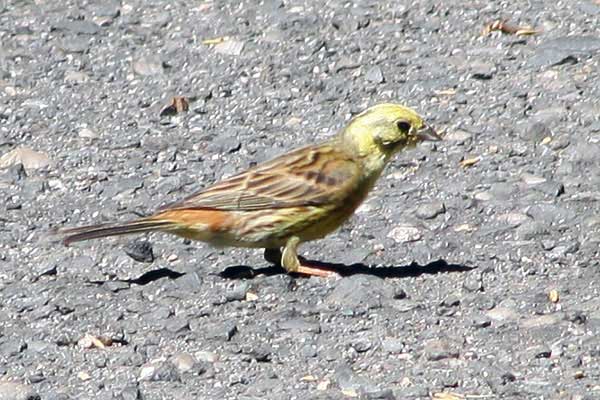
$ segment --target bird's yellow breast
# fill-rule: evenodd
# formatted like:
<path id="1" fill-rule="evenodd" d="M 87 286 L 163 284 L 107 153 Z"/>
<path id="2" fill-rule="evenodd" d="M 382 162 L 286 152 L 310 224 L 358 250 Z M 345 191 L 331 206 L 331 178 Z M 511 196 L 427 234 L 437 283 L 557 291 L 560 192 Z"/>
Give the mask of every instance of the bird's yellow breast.
<path id="1" fill-rule="evenodd" d="M 314 219 L 311 224 L 307 226 L 296 234 L 302 241 L 308 241 L 321 238 L 334 231 L 352 216 L 355 211 L 366 198 L 368 194 L 373 187 L 379 175 L 379 174 L 363 181 L 355 191 L 347 198 L 334 205 L 330 208 L 321 210 L 321 215 Z"/>

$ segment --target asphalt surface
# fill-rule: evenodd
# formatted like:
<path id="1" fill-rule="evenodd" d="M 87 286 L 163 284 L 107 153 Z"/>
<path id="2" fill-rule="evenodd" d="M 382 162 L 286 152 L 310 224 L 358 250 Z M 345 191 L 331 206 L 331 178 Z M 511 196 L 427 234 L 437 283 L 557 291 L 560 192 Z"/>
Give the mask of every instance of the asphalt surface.
<path id="1" fill-rule="evenodd" d="M 57 2 L 43 1 L 0 2 L 0 395 L 0 399 L 435 399 L 600 399 L 600 214 L 600 4 L 594 0 L 490 2 L 486 0 L 362 2 L 311 1 L 173 2 L 153 1 Z M 132 218 L 289 149 L 330 136 L 365 107 L 390 100 L 416 108 L 446 139 L 399 155 L 354 218 L 336 233 L 300 248 L 306 258 L 333 263 L 343 277 L 336 279 L 290 277 L 265 263 L 259 250 L 217 249 L 165 235 L 99 240 L 67 248 L 49 240 L 51 228 Z M 505 18 L 510 26 L 535 28 L 534 36 L 495 31 L 483 36 L 485 25 Z M 160 112 L 175 95 L 190 98 L 189 111 L 170 115 Z"/>

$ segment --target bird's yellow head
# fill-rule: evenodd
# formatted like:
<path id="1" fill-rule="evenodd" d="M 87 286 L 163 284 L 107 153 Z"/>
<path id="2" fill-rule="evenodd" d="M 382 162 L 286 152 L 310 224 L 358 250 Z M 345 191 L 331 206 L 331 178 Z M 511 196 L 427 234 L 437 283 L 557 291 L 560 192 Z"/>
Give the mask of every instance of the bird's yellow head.
<path id="1" fill-rule="evenodd" d="M 373 160 L 380 159 L 384 163 L 388 161 L 391 156 L 402 149 L 414 147 L 418 142 L 427 140 L 436 141 L 442 139 L 424 121 L 416 112 L 405 106 L 390 103 L 377 105 L 370 108 L 353 118 L 345 129 L 340 134 L 342 144 L 350 148 L 352 152 L 360 157 L 365 157 Z"/>

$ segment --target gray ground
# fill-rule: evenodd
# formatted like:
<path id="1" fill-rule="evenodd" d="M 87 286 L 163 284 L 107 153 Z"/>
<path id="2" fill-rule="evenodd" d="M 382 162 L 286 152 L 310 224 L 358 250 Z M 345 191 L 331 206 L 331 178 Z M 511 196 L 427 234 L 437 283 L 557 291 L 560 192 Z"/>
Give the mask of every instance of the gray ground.
<path id="1" fill-rule="evenodd" d="M 260 399 L 427 399 L 448 391 L 457 398 L 554 399 L 600 399 L 600 264 L 598 260 L 600 233 L 600 5 L 594 0 L 491 2 L 487 0 L 358 2 L 317 1 L 209 2 L 185 1 L 9 1 L 0 2 L 0 156 L 25 146 L 41 153 L 0 160 L 0 320 L 0 399 Z M 447 136 L 444 142 L 399 155 L 352 221 L 335 234 L 300 249 L 308 258 L 337 263 L 341 279 L 293 278 L 266 264 L 260 251 L 215 248 L 162 235 L 148 236 L 155 258 L 152 264 L 134 261 L 125 251 L 149 258 L 135 238 L 109 239 L 66 248 L 45 239 L 52 227 L 132 218 L 290 148 L 327 137 L 363 108 L 384 101 L 402 102 L 416 109 Z M 485 24 L 502 18 L 543 31 L 536 36 L 480 35 Z M 161 117 L 160 110 L 175 94 L 192 98 L 189 113 Z M 459 161 L 476 158 L 478 162 L 465 169 Z M 203 40 L 229 37 L 216 46 Z"/>

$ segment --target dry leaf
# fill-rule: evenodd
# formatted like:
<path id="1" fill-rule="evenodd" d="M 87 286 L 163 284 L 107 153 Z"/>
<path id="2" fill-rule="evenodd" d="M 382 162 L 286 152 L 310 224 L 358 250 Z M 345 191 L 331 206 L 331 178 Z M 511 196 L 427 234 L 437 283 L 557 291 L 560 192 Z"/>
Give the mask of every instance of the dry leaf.
<path id="1" fill-rule="evenodd" d="M 226 36 L 224 37 L 219 37 L 210 39 L 206 39 L 202 41 L 202 44 L 207 45 L 213 45 L 217 44 L 222 43 L 228 39 L 228 37 Z"/>
<path id="2" fill-rule="evenodd" d="M 196 10 L 201 12 L 206 11 L 212 8 L 213 4 L 213 3 L 209 1 L 210 2 L 203 3 L 205 4 L 200 4 L 196 9 Z"/>
<path id="3" fill-rule="evenodd" d="M 316 388 L 320 391 L 324 391 L 328 389 L 330 384 L 330 381 L 328 380 L 324 380 L 318 383 Z"/>
<path id="4" fill-rule="evenodd" d="M 98 348 L 103 349 L 108 346 L 112 346 L 112 339 L 105 337 L 96 337 L 89 334 L 85 334 L 78 342 L 78 346 L 85 348 Z"/>
<path id="5" fill-rule="evenodd" d="M 455 89 L 449 88 L 451 89 L 446 89 L 435 91 L 435 94 L 439 96 L 451 96 L 456 94 L 457 93 Z"/>
<path id="6" fill-rule="evenodd" d="M 25 169 L 37 169 L 46 167 L 50 164 L 50 160 L 46 153 L 37 152 L 27 147 L 23 146 L 22 147 L 18 147 L 0 157 L 0 168 L 6 168 L 18 164 L 22 164 Z"/>
<path id="7" fill-rule="evenodd" d="M 515 33 L 515 35 L 520 36 L 525 36 L 534 35 L 542 32 L 531 28 L 520 28 L 522 29 L 518 29 Z"/>
<path id="8" fill-rule="evenodd" d="M 244 46 L 244 42 L 238 41 L 226 36 L 210 39 L 206 39 L 202 41 L 203 44 L 208 45 L 212 45 L 215 52 L 222 54 L 231 55 L 237 55 L 241 54 Z"/>
<path id="9" fill-rule="evenodd" d="M 187 97 L 178 96 L 174 96 L 171 100 L 169 104 L 168 104 L 160 111 L 159 115 L 161 116 L 170 115 L 168 116 L 188 111 L 189 109 L 189 103 Z"/>
<path id="10" fill-rule="evenodd" d="M 258 300 L 258 296 L 255 293 L 251 292 L 247 292 L 245 298 L 246 301 L 254 301 Z"/>
<path id="11" fill-rule="evenodd" d="M 494 399 L 497 397 L 494 395 L 463 395 L 458 393 L 450 392 L 439 392 L 431 394 L 431 398 L 435 400 L 465 400 L 488 399 Z"/>
<path id="12" fill-rule="evenodd" d="M 499 31 L 503 33 L 510 34 L 514 34 L 518 36 L 533 35 L 541 32 L 530 27 L 524 26 L 525 27 L 514 26 L 507 23 L 507 20 L 496 20 L 492 22 L 485 25 L 481 35 L 489 35 L 492 31 Z"/>
<path id="13" fill-rule="evenodd" d="M 439 400 L 464 400 L 465 396 L 456 393 L 448 392 L 438 392 L 440 393 L 435 393 L 432 395 L 432 399 Z"/>
<path id="14" fill-rule="evenodd" d="M 454 226 L 453 229 L 456 232 L 472 232 L 476 230 L 476 228 L 469 224 L 460 224 Z"/>
<path id="15" fill-rule="evenodd" d="M 87 381 L 87 380 L 91 379 L 91 377 L 87 372 L 81 371 L 77 373 L 77 376 L 78 378 L 83 381 Z"/>
<path id="16" fill-rule="evenodd" d="M 558 290 L 554 289 L 548 293 L 548 297 L 551 302 L 553 303 L 557 303 L 559 300 L 559 294 Z"/>
<path id="17" fill-rule="evenodd" d="M 478 163 L 481 159 L 480 157 L 475 157 L 473 158 L 464 159 L 459 163 L 463 168 L 467 168 L 472 166 Z"/>
<path id="18" fill-rule="evenodd" d="M 236 40 L 228 39 L 228 40 L 218 44 L 214 45 L 214 51 L 221 54 L 228 55 L 236 56 L 241 54 L 243 50 L 244 46 L 244 42 Z"/>

